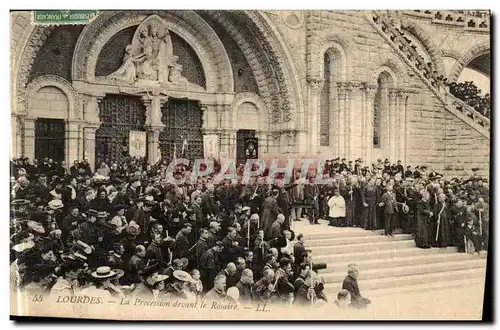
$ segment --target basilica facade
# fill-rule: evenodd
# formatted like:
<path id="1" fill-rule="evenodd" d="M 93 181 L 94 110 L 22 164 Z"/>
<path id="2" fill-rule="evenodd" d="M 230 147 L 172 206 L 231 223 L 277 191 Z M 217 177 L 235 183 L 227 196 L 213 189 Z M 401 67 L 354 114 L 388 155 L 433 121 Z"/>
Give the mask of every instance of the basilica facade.
<path id="1" fill-rule="evenodd" d="M 216 152 L 226 158 L 243 159 L 243 140 L 248 137 L 258 138 L 259 155 L 289 154 L 314 155 L 330 158 L 362 159 L 366 165 L 380 159 L 400 160 L 405 164 L 424 164 L 438 171 L 460 175 L 476 165 L 484 175 L 489 171 L 490 121 L 450 94 L 441 79 L 453 82 L 460 81 L 467 70 L 489 79 L 490 35 L 489 16 L 460 12 L 430 11 L 103 11 L 87 25 L 32 25 L 30 12 L 11 12 L 11 115 L 12 157 L 48 158 L 69 163 L 86 158 L 93 165 L 102 161 L 121 161 L 128 155 L 131 143 L 144 150 L 150 164 L 162 159 L 169 161 L 181 147 L 189 159 L 204 157 L 204 136 L 216 137 Z M 130 131 L 142 133 L 144 140 L 131 141 Z"/>

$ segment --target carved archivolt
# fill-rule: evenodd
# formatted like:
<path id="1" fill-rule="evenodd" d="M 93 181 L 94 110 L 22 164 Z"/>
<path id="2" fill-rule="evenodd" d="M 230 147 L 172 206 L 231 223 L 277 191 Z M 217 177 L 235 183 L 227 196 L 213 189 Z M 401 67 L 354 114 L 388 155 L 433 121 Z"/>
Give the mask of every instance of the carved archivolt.
<path id="1" fill-rule="evenodd" d="M 438 72 L 438 75 L 445 75 L 444 63 L 439 53 L 440 53 L 430 37 L 418 24 L 410 20 L 402 18 L 401 23 L 402 28 L 406 30 L 414 36 L 423 46 L 425 50 L 429 55 Z"/>
<path id="2" fill-rule="evenodd" d="M 375 84 L 381 72 L 387 72 L 393 77 L 394 87 L 403 87 L 409 84 L 407 71 L 405 67 L 397 57 L 391 54 L 383 54 L 378 57 L 379 61 L 377 66 L 375 70 L 373 70 L 372 78 Z"/>
<path id="3" fill-rule="evenodd" d="M 37 78 L 32 81 L 27 87 L 27 92 L 28 100 L 34 98 L 36 94 L 41 88 L 51 86 L 55 87 L 59 89 L 65 94 L 68 99 L 68 109 L 69 107 L 68 119 L 81 119 L 81 103 L 78 94 L 71 84 L 65 79 L 59 76 L 53 75 L 45 75 Z"/>
<path id="4" fill-rule="evenodd" d="M 204 20 L 193 11 L 107 11 L 102 13 L 92 22 L 86 26 L 79 38 L 74 53 L 72 67 L 73 80 L 93 81 L 98 56 L 102 48 L 115 34 L 124 29 L 133 26 L 138 25 L 149 16 L 155 14 L 164 20 L 168 29 L 181 37 L 193 48 L 201 62 L 207 81 L 207 91 L 212 93 L 219 92 L 233 92 L 234 88 L 232 69 L 228 56 L 218 36 Z"/>
<path id="5" fill-rule="evenodd" d="M 469 63 L 476 58 L 482 55 L 490 53 L 490 42 L 486 41 L 473 47 L 461 55 L 457 62 L 455 64 L 452 69 L 449 77 L 447 82 L 456 82 L 464 68 L 466 68 Z"/>
<path id="6" fill-rule="evenodd" d="M 248 92 L 243 92 L 235 95 L 235 96 L 231 105 L 231 110 L 235 114 L 232 118 L 238 118 L 237 113 L 239 108 L 242 104 L 247 102 L 253 104 L 256 108 L 258 112 L 259 116 L 259 130 L 264 130 L 268 129 L 263 125 L 268 121 L 269 113 L 267 107 L 261 98 L 261 97 L 254 93 Z M 232 123 L 235 125 L 236 127 L 236 123 Z"/>
<path id="7" fill-rule="evenodd" d="M 341 70 L 339 78 L 339 81 L 348 81 L 352 79 L 352 73 L 348 71 L 352 67 L 351 62 L 353 41 L 348 37 L 344 35 L 332 34 L 328 29 L 326 35 L 315 35 L 314 37 L 310 37 L 309 42 L 308 60 L 309 74 L 312 77 L 317 77 L 320 79 L 324 79 L 324 54 L 328 51 L 339 52 L 341 64 Z"/>
<path id="8" fill-rule="evenodd" d="M 457 50 L 447 49 L 443 49 L 439 51 L 441 52 L 440 56 L 443 57 L 449 57 L 455 59 L 455 60 L 459 60 L 461 56 L 460 52 L 456 51 Z"/>
<path id="9" fill-rule="evenodd" d="M 17 103 L 13 110 L 17 113 L 22 114 L 26 112 L 27 106 L 27 98 L 26 87 L 28 83 L 29 76 L 31 69 L 39 50 L 42 46 L 44 42 L 51 33 L 55 26 L 36 26 L 32 31 L 30 36 L 26 44 L 20 53 L 19 71 L 14 76 L 14 91 L 12 95 L 17 95 L 16 99 Z"/>
<path id="10" fill-rule="evenodd" d="M 233 39 L 244 54 L 254 73 L 261 97 L 269 108 L 274 110 L 270 113 L 270 123 L 275 124 L 281 122 L 290 122 L 294 120 L 292 110 L 303 104 L 298 74 L 296 70 L 290 53 L 280 36 L 264 14 L 257 11 L 232 11 L 227 13 L 219 11 L 207 11 L 207 13 L 221 25 Z M 242 33 L 241 25 L 248 29 L 248 34 Z M 237 24 L 233 21 L 232 17 L 237 20 Z"/>

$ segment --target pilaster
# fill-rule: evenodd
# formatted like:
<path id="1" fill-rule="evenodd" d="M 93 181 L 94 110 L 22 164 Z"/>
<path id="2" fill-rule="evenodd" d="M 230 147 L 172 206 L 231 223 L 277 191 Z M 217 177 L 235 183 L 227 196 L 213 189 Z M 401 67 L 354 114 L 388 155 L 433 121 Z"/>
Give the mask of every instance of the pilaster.
<path id="1" fill-rule="evenodd" d="M 364 161 L 368 166 L 372 163 L 373 153 L 373 128 L 374 124 L 373 111 L 373 107 L 377 88 L 378 87 L 374 85 L 364 84 L 364 117 L 363 115 L 364 121 L 365 138 L 364 141 Z"/>
<path id="2" fill-rule="evenodd" d="M 397 158 L 396 151 L 397 134 L 396 125 L 396 120 L 398 108 L 397 99 L 397 90 L 393 89 L 390 89 L 388 94 L 389 102 L 389 142 L 389 154 L 388 156 L 391 161 L 396 161 L 396 156 Z"/>
<path id="3" fill-rule="evenodd" d="M 79 141 L 82 137 L 79 134 L 80 122 L 77 120 L 67 120 L 66 123 L 66 142 L 65 159 L 67 164 L 71 166 L 74 161 L 80 159 L 81 153 L 80 155 L 81 150 L 79 147 Z"/>
<path id="4" fill-rule="evenodd" d="M 159 133 L 163 130 L 165 126 L 162 121 L 162 106 L 168 101 L 168 97 L 158 95 L 148 96 L 143 96 L 142 100 L 146 108 L 146 125 L 145 125 L 147 137 L 147 152 L 148 164 L 154 165 L 161 160 L 161 155 L 159 141 Z"/>
<path id="5" fill-rule="evenodd" d="M 29 158 L 34 160 L 35 154 L 35 118 L 25 117 L 24 122 L 24 156 Z"/>
<path id="6" fill-rule="evenodd" d="M 347 127 L 346 118 L 346 103 L 347 83 L 341 82 L 337 84 L 337 89 L 338 93 L 337 104 L 338 113 L 336 129 L 336 138 L 337 142 L 335 146 L 336 153 L 335 154 L 341 158 L 346 157 L 346 125 Z"/>
<path id="7" fill-rule="evenodd" d="M 311 77 L 307 77 L 308 87 L 308 100 L 309 140 L 310 141 L 309 146 L 311 154 L 315 154 L 319 153 L 319 129 L 320 121 L 319 123 L 320 115 L 319 117 L 320 107 L 320 92 L 324 82 L 324 80 L 322 79 Z"/>

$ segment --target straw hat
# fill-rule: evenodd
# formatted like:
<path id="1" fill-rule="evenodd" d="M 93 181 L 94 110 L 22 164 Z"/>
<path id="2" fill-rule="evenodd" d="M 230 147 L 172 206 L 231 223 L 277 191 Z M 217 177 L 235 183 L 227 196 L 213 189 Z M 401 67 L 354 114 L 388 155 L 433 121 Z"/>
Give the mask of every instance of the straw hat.
<path id="1" fill-rule="evenodd" d="M 97 279 L 104 279 L 111 278 L 117 275 L 117 273 L 114 269 L 113 271 L 109 266 L 102 266 L 95 269 L 97 270 L 93 272 L 92 271 L 91 276 Z"/>

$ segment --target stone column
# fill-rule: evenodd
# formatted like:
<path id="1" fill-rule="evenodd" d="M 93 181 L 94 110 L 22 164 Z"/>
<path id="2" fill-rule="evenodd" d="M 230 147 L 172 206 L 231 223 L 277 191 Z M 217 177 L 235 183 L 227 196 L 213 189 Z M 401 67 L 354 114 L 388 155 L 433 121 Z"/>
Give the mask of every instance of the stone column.
<path id="1" fill-rule="evenodd" d="M 80 159 L 79 138 L 80 138 L 79 133 L 79 124 L 80 124 L 78 120 L 68 120 L 66 123 L 66 135 L 65 158 L 66 162 L 70 167 L 74 161 Z"/>
<path id="2" fill-rule="evenodd" d="M 162 114 L 161 109 L 163 105 L 169 98 L 157 95 L 151 97 L 145 96 L 141 99 L 146 107 L 146 126 L 145 126 L 147 134 L 147 154 L 148 164 L 154 165 L 160 160 L 159 143 L 159 133 L 163 130 L 165 126 L 161 120 Z"/>
<path id="3" fill-rule="evenodd" d="M 25 157 L 29 157 L 30 159 L 34 159 L 35 155 L 35 120 L 37 119 L 33 118 L 25 117 L 24 122 L 24 155 Z"/>
<path id="4" fill-rule="evenodd" d="M 21 134 L 23 129 L 22 126 L 22 117 L 15 114 L 11 114 L 11 150 L 11 159 L 14 158 L 19 158 L 22 154 L 22 143 Z"/>
<path id="5" fill-rule="evenodd" d="M 337 121 L 336 130 L 336 142 L 337 140 L 336 149 L 337 151 L 336 156 L 342 158 L 346 158 L 346 118 L 347 120 L 346 111 L 346 103 L 347 83 L 337 83 L 338 96 L 337 101 L 338 116 L 336 117 Z"/>
<path id="6" fill-rule="evenodd" d="M 320 118 L 319 114 L 320 108 L 320 93 L 324 80 L 316 78 L 308 77 L 307 81 L 308 83 L 308 110 L 309 132 L 309 146 L 311 154 L 315 154 L 319 153 L 319 130 Z"/>
<path id="7" fill-rule="evenodd" d="M 84 128 L 84 158 L 89 160 L 88 161 L 93 172 L 95 169 L 95 147 L 96 149 L 95 140 L 95 134 L 97 129 L 99 128 L 100 124 L 87 124 Z"/>
<path id="8" fill-rule="evenodd" d="M 389 98 L 389 128 L 389 159 L 392 163 L 396 161 L 396 145 L 397 141 L 396 120 L 396 113 L 398 110 L 397 103 L 397 99 L 396 95 L 397 91 L 393 89 L 390 89 L 388 94 Z"/>
<path id="9" fill-rule="evenodd" d="M 399 121 L 399 160 L 400 158 L 406 167 L 408 161 L 407 156 L 407 105 L 408 91 L 404 90 L 399 90 L 397 94 L 398 101 L 399 107 L 398 105 Z"/>
<path id="10" fill-rule="evenodd" d="M 365 130 L 363 127 L 363 122 L 365 114 L 363 113 L 364 105 L 362 86 L 358 83 L 352 83 L 348 96 L 348 114 L 350 124 L 349 127 L 349 133 L 348 137 L 349 143 L 348 151 L 349 153 L 347 158 L 353 161 L 358 158 L 364 158 L 364 138 Z"/>
<path id="11" fill-rule="evenodd" d="M 100 113 L 99 104 L 104 96 L 105 95 L 94 96 L 96 95 L 91 95 L 85 99 L 84 103 L 85 107 L 84 112 L 84 117 L 85 121 L 83 129 L 84 141 L 84 146 L 83 155 L 86 160 L 87 158 L 92 170 L 95 170 L 95 135 L 96 131 L 100 126 Z"/>
<path id="12" fill-rule="evenodd" d="M 364 103 L 365 107 L 364 112 L 364 129 L 366 133 L 365 135 L 364 148 L 365 154 L 364 158 L 364 162 L 366 166 L 370 166 L 372 162 L 373 148 L 373 124 L 374 126 L 373 109 L 374 101 L 377 87 L 373 85 L 364 85 Z"/>

